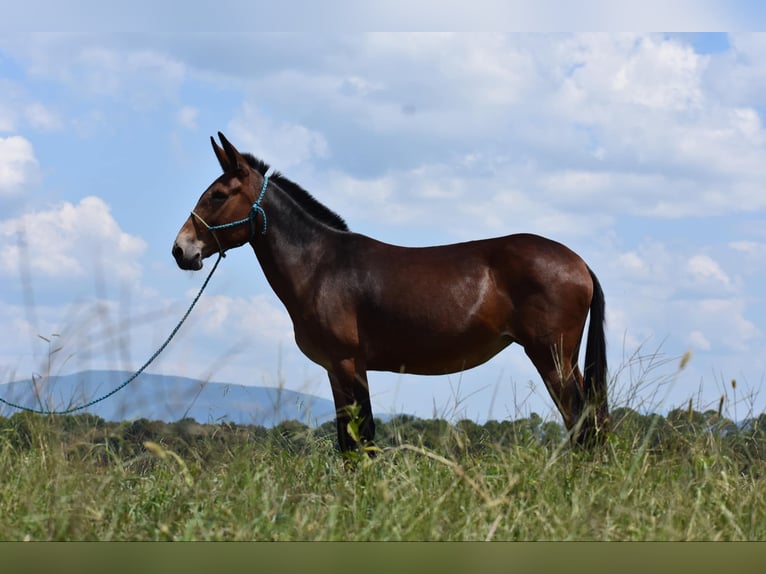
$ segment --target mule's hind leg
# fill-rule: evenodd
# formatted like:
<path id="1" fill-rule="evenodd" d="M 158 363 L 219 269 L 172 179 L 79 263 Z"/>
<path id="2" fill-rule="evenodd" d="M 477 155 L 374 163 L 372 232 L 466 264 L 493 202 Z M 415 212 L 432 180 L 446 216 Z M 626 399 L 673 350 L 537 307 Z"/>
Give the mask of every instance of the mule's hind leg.
<path id="1" fill-rule="evenodd" d="M 562 417 L 571 441 L 576 444 L 584 444 L 587 431 L 586 427 L 590 417 L 582 417 L 585 404 L 582 389 L 582 375 L 576 364 L 574 349 L 562 349 L 560 345 L 538 345 L 525 347 L 525 352 L 532 362 L 543 380 Z"/>
<path id="2" fill-rule="evenodd" d="M 336 409 L 336 422 L 339 447 L 342 452 L 348 452 L 362 446 L 372 443 L 375 433 L 375 429 L 366 372 L 352 359 L 339 362 L 332 371 L 328 371 Z M 353 437 L 355 433 L 349 432 L 349 425 L 357 429 L 358 437 Z"/>

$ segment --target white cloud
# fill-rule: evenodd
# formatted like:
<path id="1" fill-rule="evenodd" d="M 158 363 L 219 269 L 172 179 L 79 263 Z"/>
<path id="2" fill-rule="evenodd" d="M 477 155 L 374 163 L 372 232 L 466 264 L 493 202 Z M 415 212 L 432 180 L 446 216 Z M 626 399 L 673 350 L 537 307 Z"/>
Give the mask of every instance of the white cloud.
<path id="1" fill-rule="evenodd" d="M 682 305 L 686 314 L 683 323 L 695 327 L 705 334 L 712 344 L 727 350 L 744 351 L 751 349 L 754 342 L 763 340 L 763 333 L 754 323 L 745 316 L 745 302 L 740 299 L 711 298 L 698 301 L 691 301 Z"/>
<path id="2" fill-rule="evenodd" d="M 706 76 L 706 86 L 714 95 L 716 99 L 726 105 L 734 107 L 746 105 L 757 102 L 766 87 L 766 34 L 760 33 L 730 33 L 728 37 L 731 48 L 725 52 L 711 56 L 709 64 L 709 72 Z"/>
<path id="3" fill-rule="evenodd" d="M 46 131 L 51 131 L 60 129 L 63 125 L 63 120 L 58 114 L 39 102 L 34 102 L 24 106 L 24 117 L 31 127 Z"/>
<path id="4" fill-rule="evenodd" d="M 629 252 L 619 255 L 617 261 L 618 265 L 629 274 L 633 275 L 644 276 L 647 271 L 647 265 L 641 257 L 636 252 Z"/>
<path id="5" fill-rule="evenodd" d="M 683 297 L 678 292 L 662 294 L 660 288 L 618 283 L 610 279 L 611 290 L 607 292 L 607 335 L 611 356 L 621 350 L 624 356 L 629 356 L 638 349 L 660 344 L 663 352 L 669 356 L 681 356 L 690 346 L 698 352 L 696 361 L 717 373 L 733 365 L 745 371 L 758 368 L 757 364 L 737 366 L 735 357 L 758 357 L 764 340 L 764 334 L 752 318 L 753 312 L 742 297 L 710 298 Z M 668 281 L 667 277 L 657 276 L 655 282 Z M 708 378 L 712 373 L 708 372 L 703 375 Z M 725 366 L 723 360 L 731 361 Z M 621 363 L 613 361 L 615 367 Z"/>
<path id="6" fill-rule="evenodd" d="M 11 136 L 6 138 L 0 138 L 0 198 L 18 193 L 37 179 L 39 167 L 32 145 L 28 140 L 20 136 Z"/>
<path id="7" fill-rule="evenodd" d="M 249 151 L 280 170 L 284 170 L 291 166 L 317 158 L 322 158 L 330 155 L 327 142 L 323 135 L 299 124 L 281 121 L 270 117 L 260 110 L 256 105 L 245 103 L 234 118 L 229 124 L 227 136 L 241 151 Z"/>
<path id="8" fill-rule="evenodd" d="M 660 308 L 673 300 L 692 298 L 713 298 L 725 296 L 743 296 L 743 285 L 738 276 L 730 274 L 720 262 L 705 254 L 694 253 L 698 247 L 691 245 L 671 244 L 655 239 L 645 239 L 633 250 L 615 254 L 608 258 L 617 264 L 609 264 L 611 280 L 623 285 L 629 285 L 631 290 L 639 300 L 644 300 Z M 724 266 L 728 269 L 730 262 L 726 261 Z"/>
<path id="9" fill-rule="evenodd" d="M 694 330 L 689 333 L 687 340 L 691 346 L 697 349 L 704 350 L 706 351 L 711 349 L 711 344 L 710 342 L 701 331 Z"/>
<path id="10" fill-rule="evenodd" d="M 541 198 L 535 198 L 524 192 L 523 185 L 501 173 L 491 177 L 475 175 L 462 169 L 462 165 L 437 164 L 423 164 L 416 169 L 396 171 L 375 177 L 357 177 L 338 171 L 317 175 L 312 173 L 304 180 L 298 180 L 330 207 L 337 208 L 353 229 L 396 228 L 396 233 L 431 237 L 424 243 L 447 242 L 521 232 L 533 232 L 559 238 L 595 234 L 611 223 L 610 216 L 595 219 L 582 212 L 563 210 Z"/>
<path id="11" fill-rule="evenodd" d="M 639 46 L 627 60 L 622 63 L 613 78 L 611 87 L 616 98 L 622 101 L 653 109 L 664 110 L 678 110 L 697 109 L 703 104 L 703 96 L 699 86 L 701 73 L 705 66 L 706 57 L 695 54 L 692 48 L 674 41 L 663 41 L 650 37 L 639 40 Z"/>
<path id="12" fill-rule="evenodd" d="M 58 129 L 64 124 L 58 113 L 37 99 L 36 95 L 31 94 L 27 88 L 21 83 L 0 77 L 0 132 L 14 132 L 19 130 L 19 126 L 25 123 L 35 129 L 45 131 L 50 131 Z"/>
<path id="13" fill-rule="evenodd" d="M 140 266 L 137 260 L 145 248 L 145 242 L 141 238 L 125 233 L 111 214 L 108 206 L 101 198 L 91 196 L 82 199 L 77 205 L 65 202 L 47 211 L 30 212 L 12 220 L 0 221 L 0 275 L 17 276 L 22 256 L 27 262 L 31 272 L 52 279 L 71 279 L 85 276 L 92 273 L 96 265 L 101 265 L 107 274 L 126 279 L 134 279 L 140 275 Z"/>
<path id="14" fill-rule="evenodd" d="M 271 342 L 291 342 L 293 338 L 293 325 L 283 306 L 276 307 L 273 303 L 274 298 L 270 295 L 256 295 L 248 297 L 235 297 L 224 295 L 207 295 L 200 300 L 195 321 L 201 324 L 207 334 L 224 334 L 233 341 L 239 339 L 250 341 L 254 339 Z M 197 291 L 186 293 L 190 296 L 195 296 Z"/>
<path id="15" fill-rule="evenodd" d="M 757 108 L 759 98 L 723 104 L 711 87 L 711 76 L 718 73 L 710 56 L 698 54 L 680 39 L 651 36 L 596 34 L 537 36 L 450 34 L 376 34 L 344 38 L 343 50 L 335 45 L 320 63 L 313 54 L 283 70 L 252 80 L 258 102 L 245 105 L 230 126 L 259 155 L 282 167 L 327 158 L 331 149 L 336 164 L 359 179 L 402 176 L 418 169 L 447 173 L 457 157 L 482 156 L 494 171 L 488 175 L 495 181 L 514 179 L 513 188 L 539 200 L 542 208 L 579 216 L 568 209 L 572 205 L 615 216 L 620 214 L 673 218 L 749 212 L 766 207 L 762 184 L 766 177 L 766 135 Z M 491 186 L 475 190 L 480 201 L 490 205 Z M 475 174 L 464 171 L 451 174 L 455 182 L 464 176 L 466 186 Z M 280 117 L 306 117 L 306 124 L 282 121 Z M 766 50 L 761 64 L 766 71 Z"/>
<path id="16" fill-rule="evenodd" d="M 682 354 L 689 345 L 708 356 L 721 357 L 730 352 L 755 352 L 764 337 L 757 325 L 758 310 L 751 307 L 752 297 L 746 285 L 727 271 L 731 262 L 725 261 L 725 265 L 708 255 L 696 253 L 697 247 L 693 245 L 670 244 L 655 240 L 645 240 L 634 250 L 608 255 L 601 253 L 597 261 L 590 263 L 599 275 L 606 290 L 609 337 L 612 342 L 623 340 L 629 352 L 647 340 L 664 341 L 664 352 Z"/>
<path id="17" fill-rule="evenodd" d="M 695 280 L 707 281 L 712 280 L 721 284 L 727 287 L 732 283 L 727 274 L 722 270 L 719 264 L 707 255 L 695 255 L 687 261 L 687 269 Z"/>
<path id="18" fill-rule="evenodd" d="M 759 36 L 736 36 L 724 67 L 720 55 L 699 55 L 681 37 L 599 34 L 561 35 L 443 34 L 355 34 L 327 40 L 297 35 L 239 39 L 239 53 L 269 51 L 269 65 L 213 66 L 233 50 L 230 42 L 217 47 L 204 38 L 176 43 L 149 37 L 140 47 L 114 49 L 105 38 L 76 42 L 71 38 L 37 37 L 36 47 L 16 48 L 29 61 L 34 74 L 56 77 L 89 96 L 126 98 L 139 107 L 174 99 L 182 83 L 193 78 L 211 81 L 210 69 L 216 69 L 215 82 L 244 82 L 252 94 L 229 122 L 227 135 L 235 142 L 281 169 L 331 158 L 344 170 L 362 179 L 444 163 L 446 169 L 457 156 L 476 154 L 507 163 L 503 175 L 516 174 L 517 188 L 528 194 L 546 193 L 539 202 L 564 214 L 573 202 L 614 215 L 624 214 L 673 218 L 757 210 L 766 206 L 761 183 L 766 177 L 766 137 L 758 110 L 761 79 L 750 71 L 766 70 L 766 54 Z M 178 124 L 190 129 L 197 125 L 198 110 L 187 106 L 178 112 Z M 722 100 L 716 83 L 737 73 L 730 89 L 739 95 Z M 428 150 L 427 161 L 417 150 Z"/>
<path id="19" fill-rule="evenodd" d="M 191 106 L 184 106 L 177 112 L 177 120 L 179 125 L 184 128 L 189 130 L 193 130 L 197 128 L 197 124 L 199 113 L 199 109 Z"/>
<path id="20" fill-rule="evenodd" d="M 761 275 L 766 272 L 766 243 L 757 241 L 744 240 L 730 242 L 726 245 L 732 250 L 727 253 L 729 266 L 736 268 L 743 277 L 752 278 L 759 286 L 762 282 Z M 763 222 L 755 220 L 759 227 L 763 228 Z"/>
<path id="21" fill-rule="evenodd" d="M 87 48 L 80 53 L 75 72 L 76 89 L 82 89 L 91 94 L 98 96 L 124 97 L 140 108 L 153 106 L 160 100 L 172 97 L 182 82 L 185 74 L 185 66 L 164 54 L 143 50 L 124 53 L 98 48 Z"/>
<path id="22" fill-rule="evenodd" d="M 728 246 L 736 251 L 745 253 L 757 257 L 766 257 L 766 243 L 747 240 L 729 242 Z"/>
<path id="23" fill-rule="evenodd" d="M 126 44 L 103 35 L 34 34 L 21 37 L 12 36 L 5 39 L 5 48 L 13 53 L 23 62 L 30 77 L 61 83 L 79 98 L 109 98 L 114 101 L 128 102 L 133 107 L 142 110 L 154 107 L 161 102 L 173 100 L 186 76 L 186 67 L 178 60 L 161 51 L 146 48 L 143 42 L 137 42 L 135 48 L 125 48 Z"/>

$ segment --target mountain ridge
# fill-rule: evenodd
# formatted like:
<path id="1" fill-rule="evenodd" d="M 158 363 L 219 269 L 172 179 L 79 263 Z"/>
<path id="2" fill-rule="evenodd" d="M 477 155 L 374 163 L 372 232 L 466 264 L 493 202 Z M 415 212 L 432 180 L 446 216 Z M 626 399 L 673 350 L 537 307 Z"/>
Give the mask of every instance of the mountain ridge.
<path id="1" fill-rule="evenodd" d="M 192 418 L 200 423 L 223 422 L 260 425 L 270 427 L 286 420 L 296 420 L 313 427 L 334 419 L 335 409 L 332 401 L 306 393 L 282 388 L 254 386 L 212 381 L 204 381 L 183 376 L 143 373 L 116 394 L 74 413 L 90 413 L 109 421 L 144 419 L 174 422 L 183 418 Z M 0 397 L 26 407 L 52 411 L 63 410 L 85 404 L 111 392 L 131 376 L 130 372 L 111 370 L 90 370 L 69 374 L 17 381 L 0 384 Z M 0 403 L 0 416 L 10 416 L 19 410 Z"/>

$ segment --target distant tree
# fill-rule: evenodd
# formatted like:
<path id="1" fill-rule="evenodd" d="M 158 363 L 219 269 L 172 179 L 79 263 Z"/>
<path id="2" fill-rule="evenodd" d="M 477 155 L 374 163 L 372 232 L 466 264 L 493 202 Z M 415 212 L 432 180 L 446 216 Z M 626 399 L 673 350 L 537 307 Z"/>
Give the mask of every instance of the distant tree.
<path id="1" fill-rule="evenodd" d="M 545 446 L 558 446 L 565 438 L 565 432 L 560 424 L 554 421 L 546 421 L 540 426 L 539 433 L 539 439 Z"/>
<path id="2" fill-rule="evenodd" d="M 498 421 L 496 420 L 489 420 L 483 425 L 486 432 L 487 440 L 492 444 L 498 447 L 508 447 L 515 443 L 514 428 L 514 423 L 509 420 Z"/>
<path id="3" fill-rule="evenodd" d="M 11 445 L 17 448 L 28 449 L 33 447 L 34 443 L 34 439 L 41 422 L 41 416 L 33 413 L 25 412 L 16 412 L 7 421 L 7 431 L 6 435 L 7 439 Z"/>
<path id="4" fill-rule="evenodd" d="M 308 445 L 309 427 L 303 423 L 295 420 L 288 420 L 279 423 L 271 429 L 269 435 L 275 443 L 293 453 L 302 451 L 306 449 Z"/>
<path id="5" fill-rule="evenodd" d="M 471 452 L 478 452 L 489 446 L 490 442 L 489 438 L 489 434 L 486 429 L 470 419 L 462 419 L 456 423 L 455 428 L 458 440 L 462 440 L 465 443 L 464 448 Z"/>
<path id="6" fill-rule="evenodd" d="M 449 423 L 443 419 L 418 419 L 412 423 L 412 429 L 416 435 L 414 442 L 430 449 L 436 449 L 447 439 L 450 429 Z"/>
<path id="7" fill-rule="evenodd" d="M 673 429 L 678 433 L 685 436 L 687 438 L 700 432 L 706 430 L 708 426 L 706 416 L 702 413 L 693 409 L 685 409 L 677 408 L 670 411 L 666 417 L 666 419 Z"/>
<path id="8" fill-rule="evenodd" d="M 753 464 L 766 461 L 766 414 L 762 414 L 757 417 L 749 419 L 743 422 L 736 435 L 730 434 L 726 436 L 726 442 L 736 454 L 743 465 L 743 468 L 750 469 Z"/>
<path id="9" fill-rule="evenodd" d="M 128 423 L 122 434 L 125 440 L 134 443 L 142 444 L 146 441 L 152 441 L 157 442 L 161 439 L 162 431 L 165 427 L 165 423 L 158 421 L 151 421 L 145 418 L 141 418 Z"/>
<path id="10" fill-rule="evenodd" d="M 518 445 L 530 444 L 540 440 L 540 430 L 543 420 L 538 413 L 532 412 L 529 417 L 515 420 L 511 424 L 511 433 L 513 444 Z"/>
<path id="11" fill-rule="evenodd" d="M 106 421 L 97 415 L 89 413 L 77 413 L 58 417 L 58 421 L 62 428 L 67 431 L 78 429 L 100 429 L 106 427 Z"/>
<path id="12" fill-rule="evenodd" d="M 387 446 L 396 446 L 405 443 L 411 443 L 415 442 L 417 430 L 412 429 L 417 420 L 415 416 L 404 414 L 398 414 L 390 418 L 385 424 L 376 426 L 376 434 L 378 445 Z"/>

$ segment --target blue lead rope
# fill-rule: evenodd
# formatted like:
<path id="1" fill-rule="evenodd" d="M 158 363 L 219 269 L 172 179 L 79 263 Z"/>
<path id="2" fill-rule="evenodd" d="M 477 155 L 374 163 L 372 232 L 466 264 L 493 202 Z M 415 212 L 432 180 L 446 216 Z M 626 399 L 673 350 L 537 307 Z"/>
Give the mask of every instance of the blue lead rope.
<path id="1" fill-rule="evenodd" d="M 117 387 L 108 393 L 83 405 L 77 406 L 62 410 L 48 410 L 29 407 L 14 403 L 0 397 L 0 402 L 10 407 L 21 410 L 38 414 L 53 415 L 64 415 L 88 408 L 110 397 L 125 387 L 141 375 L 146 368 L 162 353 L 177 333 L 190 314 L 192 310 L 197 303 L 208 284 L 220 261 L 224 254 L 219 252 L 219 256 L 197 294 L 186 312 L 165 341 L 149 359 L 133 374 L 125 381 Z"/>
<path id="2" fill-rule="evenodd" d="M 230 223 L 214 226 L 210 226 L 198 215 L 194 211 L 190 212 L 211 231 L 219 247 L 219 256 L 188 309 L 165 341 L 149 359 L 134 373 L 125 381 L 107 394 L 82 405 L 61 410 L 50 410 L 38 409 L 17 404 L 0 397 L 0 403 L 16 409 L 38 414 L 55 415 L 64 415 L 88 408 L 110 397 L 125 387 L 141 375 L 144 371 L 165 349 L 186 320 L 207 286 L 221 259 L 226 255 L 216 235 L 213 230 L 231 228 L 249 221 L 251 233 L 250 241 L 255 237 L 255 215 L 260 212 L 263 219 L 263 228 L 261 233 L 265 235 L 267 228 L 267 222 L 265 212 L 260 204 L 265 194 L 268 184 L 268 176 L 265 176 L 260 194 L 254 203 L 247 218 Z"/>

